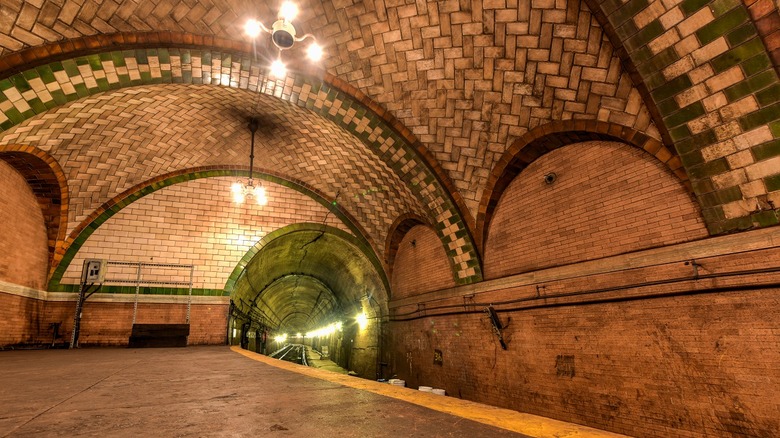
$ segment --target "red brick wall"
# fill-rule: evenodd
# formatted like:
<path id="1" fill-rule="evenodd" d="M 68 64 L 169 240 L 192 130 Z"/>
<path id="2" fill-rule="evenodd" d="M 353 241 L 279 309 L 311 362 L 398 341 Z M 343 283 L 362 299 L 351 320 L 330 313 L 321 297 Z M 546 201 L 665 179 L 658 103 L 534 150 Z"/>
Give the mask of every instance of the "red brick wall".
<path id="1" fill-rule="evenodd" d="M 111 303 L 86 301 L 81 324 L 79 342 L 80 346 L 127 346 L 132 327 L 133 303 Z M 221 344 L 225 342 L 227 322 L 227 305 L 217 304 L 192 304 L 191 309 L 189 345 L 212 344 Z M 40 317 L 40 325 L 44 331 L 40 337 L 45 341 L 51 342 L 51 331 L 47 331 L 51 322 L 58 322 L 62 323 L 60 332 L 63 336 L 62 342 L 69 343 L 72 332 L 75 301 L 47 301 Z M 137 323 L 186 323 L 186 304 L 160 304 L 138 303 Z"/>
<path id="2" fill-rule="evenodd" d="M 680 183 L 663 164 L 645 152 L 621 143 L 599 141 L 571 145 L 553 151 L 534 162 L 513 181 L 502 196 L 491 224 L 485 247 L 484 268 L 485 278 L 495 278 L 545 267 L 561 265 L 706 237 L 707 233 L 697 206 Z M 551 171 L 558 176 L 552 185 L 545 184 L 543 177 Z"/>
<path id="3" fill-rule="evenodd" d="M 779 289 L 750 293 L 733 293 L 602 305 L 535 310 L 502 314 L 501 319 L 508 320 L 509 350 L 501 350 L 486 318 L 482 314 L 423 319 L 412 322 L 391 324 L 396 352 L 392 365 L 409 386 L 425 385 L 445 388 L 450 395 L 638 436 L 773 436 L 779 428 L 777 384 L 780 380 L 780 342 L 776 332 L 780 319 L 777 313 Z M 574 377 L 557 375 L 566 355 L 574 358 Z M 440 367 L 432 365 L 434 349 L 443 351 L 444 364 Z"/>
<path id="4" fill-rule="evenodd" d="M 778 269 L 780 247 L 751 252 L 697 259 L 699 279 L 656 285 L 661 280 L 692 276 L 693 266 L 680 262 L 660 266 L 646 260 L 647 266 L 624 271 L 581 276 L 568 271 L 568 279 L 546 283 L 541 293 L 551 298 L 534 299 L 536 285 L 508 286 L 471 297 L 474 303 L 494 303 L 528 297 L 511 305 L 496 305 L 509 349 L 502 350 L 481 305 L 467 305 L 459 295 L 429 304 L 421 319 L 390 322 L 387 348 L 391 370 L 413 387 L 424 385 L 445 388 L 449 395 L 636 436 L 775 436 L 780 427 L 778 384 L 780 380 L 780 338 L 776 327 L 780 326 L 780 273 L 754 273 L 709 279 L 707 275 L 753 269 Z M 612 288 L 595 294 L 552 298 L 554 294 Z M 454 305 L 441 311 L 453 314 L 468 309 L 475 313 L 434 316 L 436 306 Z M 434 348 L 443 352 L 443 366 L 433 364 Z M 415 303 L 393 310 L 401 315 L 415 308 Z M 646 287 L 625 287 L 648 282 Z"/>
<path id="5" fill-rule="evenodd" d="M 0 220 L 3 225 L 3 235 L 0 241 L 0 280 L 36 289 L 45 289 L 48 261 L 47 235 L 42 213 L 36 198 L 25 180 L 18 172 L 5 162 L 0 159 Z"/>
<path id="6" fill-rule="evenodd" d="M 40 332 L 48 329 L 48 324 L 41 324 L 39 320 L 38 316 L 44 305 L 42 301 L 12 294 L 8 294 L 0 292 L 0 347 L 9 345 L 37 343 L 40 336 L 43 336 L 43 341 L 50 340 L 51 336 L 41 335 Z"/>
<path id="7" fill-rule="evenodd" d="M 393 299 L 408 297 L 420 293 L 454 286 L 455 283 L 449 261 L 441 242 L 433 229 L 423 225 L 418 225 L 411 228 L 400 243 L 394 262 L 391 281 L 392 295 Z"/>

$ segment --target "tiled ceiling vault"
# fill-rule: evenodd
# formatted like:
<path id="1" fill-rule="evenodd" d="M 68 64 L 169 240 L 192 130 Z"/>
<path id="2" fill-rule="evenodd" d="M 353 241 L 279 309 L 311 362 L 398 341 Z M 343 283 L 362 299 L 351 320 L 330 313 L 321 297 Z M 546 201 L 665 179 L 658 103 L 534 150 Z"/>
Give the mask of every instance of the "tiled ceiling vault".
<path id="1" fill-rule="evenodd" d="M 541 124 L 558 119 L 582 118 L 616 122 L 660 138 L 642 99 L 609 42 L 586 7 L 575 2 L 530 2 L 530 8 L 502 8 L 457 1 L 418 3 L 302 1 L 301 8 L 302 31 L 316 34 L 326 46 L 325 68 L 367 94 L 407 126 L 446 169 L 475 218 L 482 190 L 492 167 L 514 138 Z M 67 38 L 104 33 L 138 31 L 180 31 L 234 38 L 242 33 L 241 26 L 247 17 L 275 17 L 276 2 L 181 2 L 87 1 L 81 6 L 68 2 L 61 7 L 52 2 L 41 2 L 40 9 L 28 3 L 2 43 L 2 53 Z"/>
<path id="2" fill-rule="evenodd" d="M 499 177 L 490 172 L 513 161 L 505 154 L 522 135 L 561 121 L 586 121 L 637 132 L 659 142 L 683 164 L 711 234 L 777 223 L 780 118 L 777 68 L 780 39 L 771 24 L 778 22 L 776 3 L 727 1 L 575 1 L 419 1 L 415 2 L 300 0 L 299 32 L 314 34 L 327 50 L 320 75 L 294 75 L 263 93 L 300 106 L 293 111 L 277 100 L 260 99 L 264 109 L 280 120 L 287 110 L 312 125 L 297 130 L 281 126 L 301 148 L 290 154 L 278 152 L 291 143 L 277 144 L 269 152 L 293 178 L 303 171 L 320 192 L 334 195 L 341 189 L 353 197 L 349 212 L 363 222 L 374 243 L 385 241 L 388 225 L 409 212 L 431 219 L 449 254 L 456 278 L 463 282 L 479 281 L 481 273 L 473 237 L 485 213 L 480 208 Z M 256 89 L 265 73 L 252 63 L 242 25 L 251 16 L 271 21 L 279 2 L 191 1 L 18 1 L 4 1 L 0 21 L 0 74 L 2 141 L 33 144 L 74 165 L 65 167 L 73 193 L 69 219 L 75 222 L 132 182 L 133 175 L 153 176 L 169 166 L 219 161 L 239 164 L 246 151 L 231 145 L 246 142 L 238 118 L 226 115 L 233 109 L 247 111 L 251 98 L 235 90 L 195 88 L 200 82 L 243 89 Z M 114 129 L 122 124 L 156 123 L 147 108 L 160 104 L 174 131 L 131 140 L 160 142 L 165 148 L 147 155 L 129 153 L 121 160 L 80 154 L 92 136 L 104 142 L 123 134 Z M 175 132 L 176 122 L 186 111 L 203 123 L 177 125 L 193 132 Z M 103 164 L 90 170 L 112 178 L 79 174 L 84 162 Z M 57 138 L 62 125 L 74 129 L 73 138 Z M 362 191 L 388 191 L 371 195 L 380 207 L 362 199 Z M 122 174 L 119 160 L 141 168 Z M 328 124 L 320 125 L 323 118 L 350 132 L 358 141 Z M 194 142 L 192 151 L 176 148 L 179 140 Z M 268 54 L 269 39 L 261 39 L 259 51 Z M 284 56 L 295 61 L 301 53 L 294 49 Z M 211 150 L 212 139 L 228 149 Z M 94 116 L 84 109 L 95 104 Z M 308 144 L 315 136 L 323 145 Z"/>
<path id="3" fill-rule="evenodd" d="M 223 87 L 184 85 L 131 87 L 79 100 L 56 108 L 10 129 L 0 139 L 0 144 L 34 144 L 56 158 L 68 176 L 70 199 L 68 233 L 84 221 L 88 215 L 103 203 L 139 183 L 166 172 L 213 165 L 248 166 L 250 137 L 245 118 L 250 115 L 260 116 L 263 124 L 256 137 L 256 170 L 287 174 L 314 187 L 358 216 L 373 241 L 382 244 L 395 217 L 408 212 L 423 213 L 424 207 L 389 167 L 363 146 L 357 138 L 306 110 L 292 105 L 275 105 L 275 98 Z"/>

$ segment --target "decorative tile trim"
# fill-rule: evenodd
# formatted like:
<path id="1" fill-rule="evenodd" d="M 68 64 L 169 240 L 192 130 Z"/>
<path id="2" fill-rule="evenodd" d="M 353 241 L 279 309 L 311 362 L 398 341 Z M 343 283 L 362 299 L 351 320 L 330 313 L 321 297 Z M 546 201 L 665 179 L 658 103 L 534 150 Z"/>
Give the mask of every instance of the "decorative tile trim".
<path id="1" fill-rule="evenodd" d="M 64 242 L 62 254 L 52 266 L 52 272 L 48 287 L 48 291 L 77 292 L 79 285 L 61 285 L 62 278 L 71 262 L 88 238 L 105 222 L 124 208 L 141 198 L 163 188 L 171 185 L 202 178 L 233 176 L 248 176 L 248 169 L 237 167 L 228 168 L 216 166 L 208 166 L 169 173 L 144 182 L 133 187 L 105 203 L 74 229 Z M 358 237 L 354 237 L 362 250 L 375 253 L 374 246 L 368 235 L 356 221 L 333 200 L 327 198 L 312 188 L 299 181 L 292 180 L 283 176 L 254 171 L 253 176 L 260 179 L 282 185 L 308 196 L 325 207 L 337 217 Z M 145 287 L 143 293 L 186 294 L 188 289 Z M 135 287 L 107 286 L 105 290 L 115 293 L 135 293 Z M 200 293 L 207 295 L 221 294 L 224 292 L 204 288 Z M 384 274 L 384 267 L 379 263 L 378 270 Z M 339 230 L 340 233 L 349 234 Z"/>
<path id="2" fill-rule="evenodd" d="M 479 254 L 473 242 L 470 215 L 453 183 L 447 178 L 446 173 L 409 130 L 366 96 L 339 79 L 322 72 L 290 73 L 285 80 L 273 80 L 268 77 L 265 68 L 245 52 L 234 51 L 222 52 L 209 49 L 195 50 L 164 47 L 96 53 L 92 53 L 82 56 L 39 65 L 0 80 L 0 131 L 9 129 L 25 120 L 56 106 L 94 94 L 114 89 L 139 85 L 173 83 L 210 84 L 239 88 L 270 95 L 308 109 L 333 122 L 354 135 L 396 172 L 423 204 L 429 206 L 429 215 L 454 267 L 453 276 L 459 285 L 482 280 Z"/>

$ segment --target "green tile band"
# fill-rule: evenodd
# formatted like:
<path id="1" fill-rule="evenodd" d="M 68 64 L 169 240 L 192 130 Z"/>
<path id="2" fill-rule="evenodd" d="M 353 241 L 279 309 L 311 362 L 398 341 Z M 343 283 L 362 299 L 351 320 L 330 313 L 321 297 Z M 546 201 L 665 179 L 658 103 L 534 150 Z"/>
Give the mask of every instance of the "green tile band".
<path id="1" fill-rule="evenodd" d="M 152 48 L 107 52 L 59 61 L 0 80 L 0 97 L 32 90 L 25 74 L 38 80 L 40 71 L 52 70 L 58 88 L 51 86 L 51 99 L 44 100 L 33 92 L 30 98 L 13 101 L 11 108 L 0 113 L 0 130 L 6 130 L 57 105 L 108 90 L 139 85 L 170 83 L 212 84 L 249 89 L 249 84 L 234 80 L 243 74 L 258 81 L 261 93 L 280 97 L 300 107 L 306 108 L 343 128 L 359 139 L 397 173 L 414 195 L 418 197 L 422 205 L 429 206 L 429 218 L 434 224 L 445 210 L 450 218 L 448 226 L 439 228 L 439 235 L 450 261 L 455 281 L 459 284 L 467 284 L 483 280 L 479 258 L 470 235 L 466 232 L 465 245 L 454 246 L 456 231 L 467 231 L 467 226 L 451 196 L 413 146 L 391 126 L 364 104 L 319 78 L 294 74 L 280 87 L 278 81 L 267 81 L 265 66 L 259 65 L 247 55 L 207 50 L 169 49 Z M 360 109 L 348 122 L 341 112 L 350 108 Z M 152 58 L 159 63 L 155 66 L 149 65 Z M 86 78 L 95 86 L 87 86 Z M 419 184 L 420 174 L 425 184 Z M 459 252 L 464 252 L 467 256 L 459 256 Z"/>

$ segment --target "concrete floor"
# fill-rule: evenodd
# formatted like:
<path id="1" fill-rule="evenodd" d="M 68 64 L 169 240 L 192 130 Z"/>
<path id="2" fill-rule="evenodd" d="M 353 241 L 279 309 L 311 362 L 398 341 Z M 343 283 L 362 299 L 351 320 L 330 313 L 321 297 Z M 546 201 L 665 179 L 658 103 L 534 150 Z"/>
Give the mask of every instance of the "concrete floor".
<path id="1" fill-rule="evenodd" d="M 300 366 L 227 347 L 190 347 L 175 349 L 86 349 L 67 351 L 0 351 L 0 437 L 55 436 L 133 436 L 204 436 L 227 437 L 242 436 L 437 437 L 529 436 L 441 411 L 457 412 L 458 403 L 467 403 L 462 410 L 478 412 L 473 403 L 435 395 Z M 424 407 L 414 403 L 418 400 L 454 406 L 455 410 Z M 592 436 L 582 433 L 567 436 Z"/>

